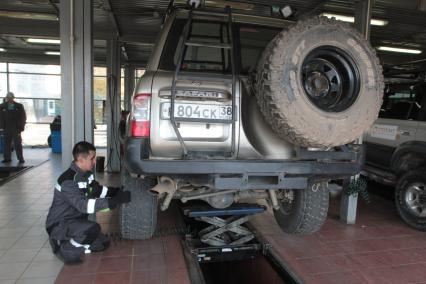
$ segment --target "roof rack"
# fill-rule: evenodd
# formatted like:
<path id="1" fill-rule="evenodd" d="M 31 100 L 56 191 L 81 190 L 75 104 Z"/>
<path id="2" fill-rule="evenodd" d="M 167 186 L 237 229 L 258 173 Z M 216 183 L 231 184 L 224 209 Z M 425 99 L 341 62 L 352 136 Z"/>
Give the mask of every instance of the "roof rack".
<path id="1" fill-rule="evenodd" d="M 163 19 L 163 24 L 170 15 L 171 15 L 174 10 L 179 9 L 193 10 L 199 12 L 205 11 L 209 13 L 214 13 L 223 14 L 224 8 L 230 8 L 233 14 L 248 15 L 272 18 L 285 22 L 293 22 L 293 21 L 284 19 L 281 15 L 279 11 L 279 7 L 275 6 L 271 6 L 262 4 L 257 4 L 246 2 L 239 1 L 209 0 L 170 0 L 169 4 Z"/>

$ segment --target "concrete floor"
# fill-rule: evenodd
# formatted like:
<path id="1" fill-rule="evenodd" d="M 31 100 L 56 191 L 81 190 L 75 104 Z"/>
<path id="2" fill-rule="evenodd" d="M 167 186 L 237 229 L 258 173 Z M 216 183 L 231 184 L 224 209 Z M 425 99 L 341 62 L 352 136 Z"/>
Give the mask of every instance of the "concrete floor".
<path id="1" fill-rule="evenodd" d="M 28 164 L 43 161 L 50 159 L 50 161 L 28 171 L 0 187 L 0 284 L 19 283 L 41 283 L 46 284 L 54 282 L 63 265 L 52 253 L 50 246 L 47 241 L 47 234 L 45 230 L 45 218 L 52 199 L 53 192 L 52 186 L 60 172 L 60 155 L 50 153 L 50 149 L 24 149 L 24 156 Z"/>

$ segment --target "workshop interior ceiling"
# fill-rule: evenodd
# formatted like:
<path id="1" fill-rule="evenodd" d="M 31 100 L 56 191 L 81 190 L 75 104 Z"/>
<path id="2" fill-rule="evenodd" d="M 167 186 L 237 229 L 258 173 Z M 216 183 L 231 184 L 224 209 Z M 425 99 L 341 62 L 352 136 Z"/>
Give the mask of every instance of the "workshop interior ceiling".
<path id="1" fill-rule="evenodd" d="M 140 66 L 145 65 L 151 53 L 156 36 L 160 31 L 163 18 L 169 4 L 169 0 L 93 0 L 94 10 L 94 54 L 96 62 L 105 62 L 106 40 L 119 36 L 119 40 L 124 47 L 123 61 Z M 372 18 L 385 20 L 389 23 L 384 26 L 371 26 L 371 46 L 390 46 L 410 48 L 421 50 L 421 54 L 408 54 L 377 51 L 381 60 L 384 65 L 386 74 L 419 72 L 424 74 L 426 69 L 426 0 L 375 0 L 372 13 Z M 43 45 L 26 42 L 29 37 L 50 38 L 59 38 L 59 0 L 0 0 L 0 48 L 7 50 L 0 53 L 0 60 L 35 62 L 59 62 L 58 57 L 45 55 L 45 51 L 59 51 L 59 45 Z M 324 12 L 354 16 L 355 1 L 341 0 L 316 0 L 311 1 L 301 0 L 282 1 L 274 0 L 244 1 L 234 1 L 254 4 L 261 9 L 255 12 L 262 13 L 270 12 L 271 6 L 282 7 L 288 4 L 295 12 L 291 19 L 295 20 L 308 16 L 318 15 Z"/>

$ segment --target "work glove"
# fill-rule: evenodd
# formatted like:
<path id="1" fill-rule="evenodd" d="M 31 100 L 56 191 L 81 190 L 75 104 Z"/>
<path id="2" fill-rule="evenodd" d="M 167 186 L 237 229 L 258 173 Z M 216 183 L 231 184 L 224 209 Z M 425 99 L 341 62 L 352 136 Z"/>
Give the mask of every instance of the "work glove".
<path id="1" fill-rule="evenodd" d="M 106 197 L 112 197 L 116 195 L 119 191 L 122 191 L 122 188 L 118 187 L 112 187 L 108 186 L 108 193 Z"/>
<path id="2" fill-rule="evenodd" d="M 131 200 L 131 195 L 129 191 L 118 191 L 113 197 L 108 200 L 108 207 L 111 208 L 115 208 L 117 205 L 125 203 L 129 203 Z"/>

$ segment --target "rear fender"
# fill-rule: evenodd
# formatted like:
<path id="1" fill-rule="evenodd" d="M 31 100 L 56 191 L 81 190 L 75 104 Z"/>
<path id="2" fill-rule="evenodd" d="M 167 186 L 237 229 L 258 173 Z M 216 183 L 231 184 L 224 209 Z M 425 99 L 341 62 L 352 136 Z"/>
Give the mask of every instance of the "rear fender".
<path id="1" fill-rule="evenodd" d="M 412 141 L 401 144 L 393 154 L 391 160 L 391 170 L 399 176 L 407 171 L 415 169 L 426 165 L 426 142 L 418 141 Z"/>

